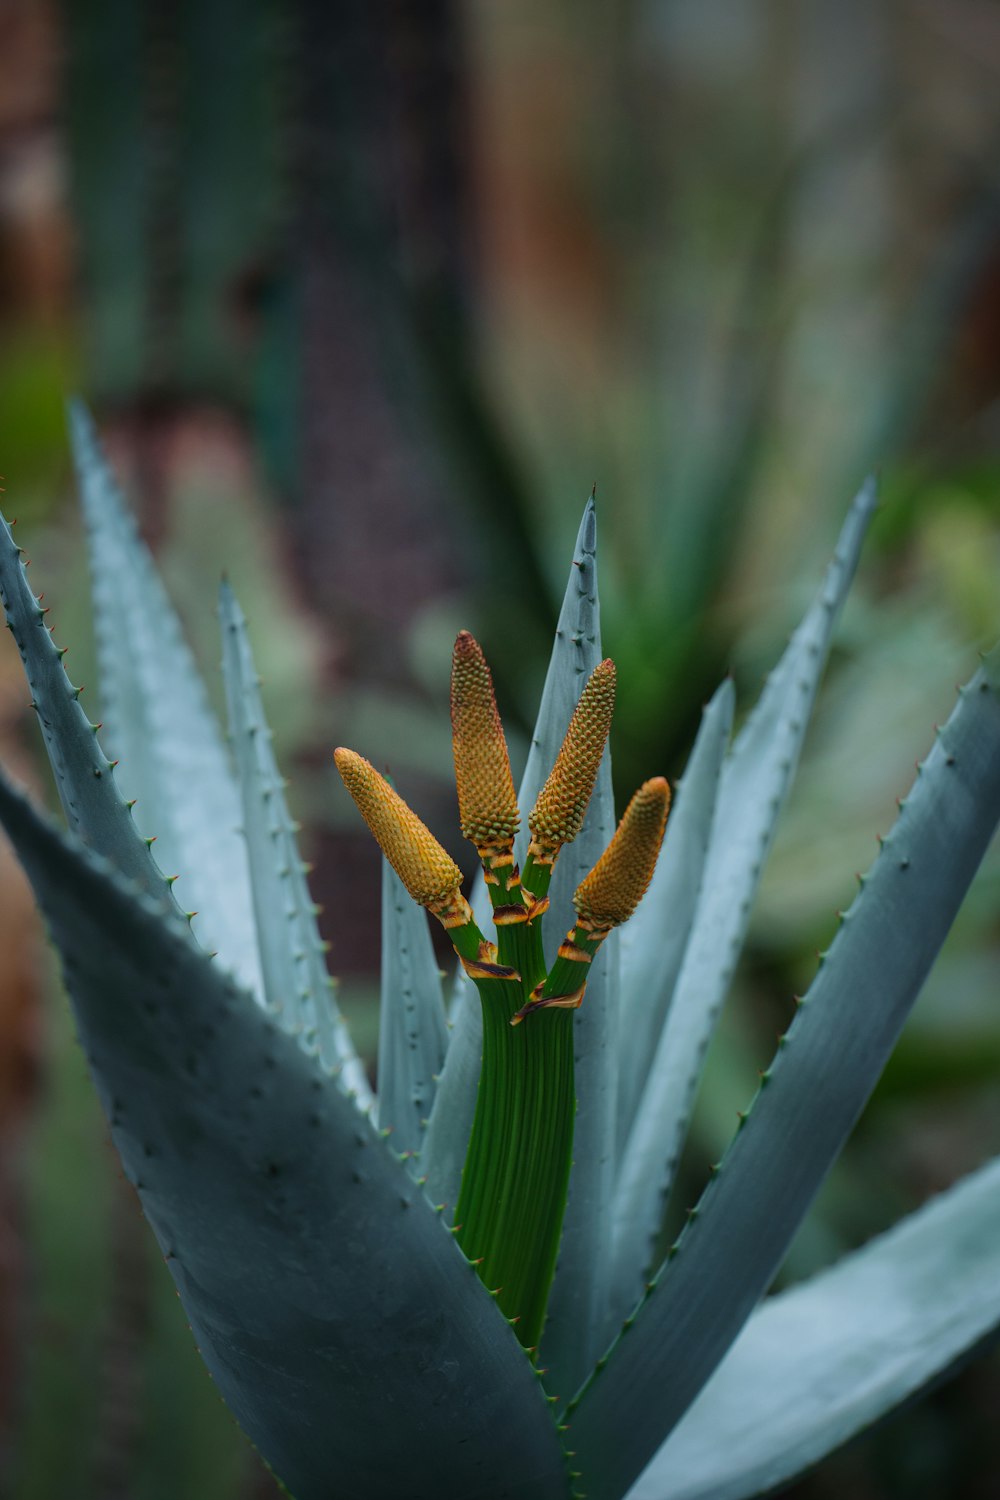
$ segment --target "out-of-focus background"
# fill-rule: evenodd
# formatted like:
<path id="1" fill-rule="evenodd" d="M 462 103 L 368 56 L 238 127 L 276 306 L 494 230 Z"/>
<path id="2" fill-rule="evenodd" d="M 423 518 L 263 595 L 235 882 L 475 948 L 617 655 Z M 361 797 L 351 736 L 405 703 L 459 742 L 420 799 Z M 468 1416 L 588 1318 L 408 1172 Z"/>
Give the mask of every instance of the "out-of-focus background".
<path id="1" fill-rule="evenodd" d="M 691 1195 L 725 1141 L 835 921 L 976 653 L 1000 631 L 1000 10 L 986 0 L 423 0 L 186 0 L 173 6 L 133 0 L 0 0 L 0 471 L 77 681 L 93 682 L 86 582 L 64 427 L 64 396 L 86 394 L 206 667 L 215 674 L 214 589 L 225 566 L 249 613 L 273 726 L 311 858 L 344 1001 L 362 1047 L 373 1052 L 378 899 L 376 853 L 330 774 L 330 746 L 344 741 L 391 768 L 397 783 L 459 859 L 445 696 L 453 633 L 469 625 L 487 646 L 515 753 L 522 756 L 583 500 L 597 482 L 604 640 L 622 683 L 613 747 L 620 794 L 651 773 L 680 774 L 702 703 L 730 668 L 745 708 L 811 592 L 856 484 L 878 465 L 884 494 L 755 916 L 747 956 L 712 1057 L 684 1179 Z M 214 1395 L 132 1197 L 118 1174 L 23 880 L 0 849 L 0 1493 L 14 1500 L 261 1500 L 278 1492 Z M 1000 859 L 988 859 L 895 1058 L 793 1252 L 787 1275 L 805 1274 L 876 1231 L 1000 1147 Z M 791 1492 L 804 1500 L 995 1496 L 1000 1361 L 987 1353 L 939 1392 L 826 1463 Z M 15 652 L 0 652 L 0 748 L 5 764 L 51 801 Z"/>

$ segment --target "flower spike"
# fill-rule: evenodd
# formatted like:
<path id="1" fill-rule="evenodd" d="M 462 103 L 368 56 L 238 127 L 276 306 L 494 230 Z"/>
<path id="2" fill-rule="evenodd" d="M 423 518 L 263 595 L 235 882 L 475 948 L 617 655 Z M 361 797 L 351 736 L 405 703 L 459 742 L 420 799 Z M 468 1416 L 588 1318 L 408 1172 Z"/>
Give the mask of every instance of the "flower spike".
<path id="1" fill-rule="evenodd" d="M 451 684 L 451 710 L 454 758 L 462 834 L 480 849 L 511 845 L 520 820 L 506 742 L 495 699 L 492 678 L 480 645 L 468 631 L 461 631 L 454 645 Z"/>
<path id="2" fill-rule="evenodd" d="M 645 782 L 633 796 L 608 846 L 594 867 L 577 888 L 574 904 L 580 924 L 595 932 L 604 933 L 629 920 L 650 883 L 664 834 L 670 803 L 670 788 L 665 778 L 657 777 Z"/>
<path id="3" fill-rule="evenodd" d="M 572 716 L 561 748 L 529 819 L 532 838 L 528 853 L 533 864 L 551 867 L 562 845 L 575 839 L 580 830 L 594 787 L 607 740 L 614 706 L 616 678 L 614 662 L 607 659 L 598 664 L 590 676 Z"/>
<path id="4" fill-rule="evenodd" d="M 447 927 L 464 925 L 471 920 L 471 912 L 460 890 L 462 875 L 459 868 L 414 812 L 365 758 L 342 746 L 334 751 L 334 758 L 340 775 L 381 849 L 413 899 L 436 915 Z"/>
<path id="5" fill-rule="evenodd" d="M 532 910 L 520 890 L 520 876 L 514 858 L 514 838 L 520 819 L 505 738 L 496 704 L 492 678 L 480 645 L 468 631 L 461 631 L 454 645 L 451 684 L 451 710 L 454 758 L 462 834 L 477 846 L 498 928 L 527 922 Z M 524 955 L 519 955 L 511 960 L 518 963 Z"/>
<path id="6" fill-rule="evenodd" d="M 650 883 L 664 834 L 670 802 L 670 788 L 665 778 L 657 777 L 645 782 L 632 798 L 608 847 L 577 889 L 573 900 L 578 919 L 558 949 L 556 961 L 546 978 L 533 989 L 530 999 L 511 1016 L 511 1024 L 517 1026 L 528 1016 L 544 1009 L 578 1009 L 585 995 L 587 967 L 610 931 L 630 918 Z"/>

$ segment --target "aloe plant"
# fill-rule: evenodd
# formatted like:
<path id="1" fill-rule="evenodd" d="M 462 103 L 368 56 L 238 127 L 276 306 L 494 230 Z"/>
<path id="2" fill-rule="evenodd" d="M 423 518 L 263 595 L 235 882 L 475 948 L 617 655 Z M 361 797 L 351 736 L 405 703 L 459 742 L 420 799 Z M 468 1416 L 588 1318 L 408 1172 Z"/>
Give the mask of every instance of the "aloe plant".
<path id="1" fill-rule="evenodd" d="M 118 494 L 83 408 L 73 407 L 72 430 L 93 565 L 106 729 L 86 718 L 6 523 L 0 536 L 0 592 L 25 668 L 69 827 L 61 831 L 0 779 L 0 815 L 33 883 L 60 953 L 80 1036 L 123 1163 L 167 1261 L 204 1360 L 243 1429 L 297 1500 L 352 1496 L 631 1500 L 739 1500 L 784 1482 L 942 1372 L 1000 1323 L 1000 1163 L 990 1164 L 828 1272 L 762 1302 L 795 1231 L 875 1083 L 1000 817 L 1000 649 L 986 656 L 936 740 L 726 1153 L 661 1265 L 654 1250 L 704 1055 L 747 928 L 752 901 L 875 498 L 871 483 L 858 494 L 819 594 L 732 745 L 733 685 L 726 680 L 707 707 L 652 876 L 669 796 L 660 777 L 644 785 L 615 834 L 606 741 L 614 677 L 600 645 L 594 504 L 585 509 L 529 759 L 516 797 L 484 653 L 465 633 L 456 644 L 452 695 L 460 819 L 485 871 L 468 903 L 451 859 L 395 792 L 355 751 L 338 751 L 338 766 L 383 847 L 383 976 L 377 1100 L 340 1016 L 263 713 L 242 611 L 225 585 L 220 600 L 230 747 L 227 751 L 161 585 Z M 449 1015 L 421 904 L 443 920 L 461 958 Z"/>

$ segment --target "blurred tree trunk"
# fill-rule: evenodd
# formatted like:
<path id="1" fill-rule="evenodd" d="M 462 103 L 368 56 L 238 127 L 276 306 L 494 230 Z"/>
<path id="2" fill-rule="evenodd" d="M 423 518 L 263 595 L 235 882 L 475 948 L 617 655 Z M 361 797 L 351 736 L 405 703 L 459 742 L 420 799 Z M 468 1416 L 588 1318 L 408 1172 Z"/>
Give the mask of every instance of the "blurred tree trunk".
<path id="1" fill-rule="evenodd" d="M 457 151 L 458 44 L 453 6 L 446 0 L 418 7 L 351 0 L 334 7 L 317 0 L 302 0 L 293 75 L 298 102 L 292 175 L 291 260 L 300 303 L 301 459 L 295 524 L 302 566 L 313 598 L 351 632 L 366 675 L 398 682 L 407 676 L 399 645 L 419 608 L 460 584 L 462 573 L 439 463 L 428 434 L 428 414 L 413 384 L 416 370 L 409 302 L 419 296 L 433 297 L 452 318 L 461 302 L 463 187 Z"/>

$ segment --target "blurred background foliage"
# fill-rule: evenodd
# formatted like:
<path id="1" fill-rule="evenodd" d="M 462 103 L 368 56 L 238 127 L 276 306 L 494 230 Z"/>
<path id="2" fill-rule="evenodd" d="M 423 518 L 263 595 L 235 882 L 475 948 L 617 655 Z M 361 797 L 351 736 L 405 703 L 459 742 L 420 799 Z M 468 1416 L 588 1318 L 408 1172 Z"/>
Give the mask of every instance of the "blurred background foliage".
<path id="1" fill-rule="evenodd" d="M 423 0 L 183 0 L 168 6 L 134 0 L 0 0 L 0 467 L 80 681 L 94 681 L 79 523 L 71 499 L 62 406 L 70 390 L 87 394 L 205 664 L 214 666 L 214 586 L 225 567 L 247 607 L 280 751 L 303 822 L 347 1009 L 372 1055 L 378 864 L 329 776 L 329 747 L 342 740 L 391 767 L 398 784 L 457 855 L 445 692 L 452 635 L 467 624 L 487 645 L 515 752 L 523 754 L 581 504 L 597 482 L 605 646 L 620 666 L 614 774 L 622 792 L 653 771 L 680 774 L 702 702 L 730 669 L 746 706 L 809 595 L 853 489 L 872 464 L 881 468 L 884 498 L 757 909 L 746 960 L 713 1053 L 684 1181 L 696 1193 L 851 891 L 977 650 L 1000 632 L 1000 14 L 987 0 Z M 19 1500 L 197 1497 L 248 1500 L 277 1492 L 213 1394 L 106 1139 L 22 879 L 0 848 L 0 1493 Z M 1000 859 L 990 856 L 878 1093 L 796 1245 L 786 1274 L 799 1276 L 864 1238 L 1000 1147 L 1000 1021 L 996 1007 Z M 1000 1372 L 994 1356 L 822 1466 L 793 1492 L 811 1499 L 996 1495 L 1000 1462 L 993 1431 Z M 0 654 L 0 750 L 6 764 L 48 796 L 17 661 Z"/>

